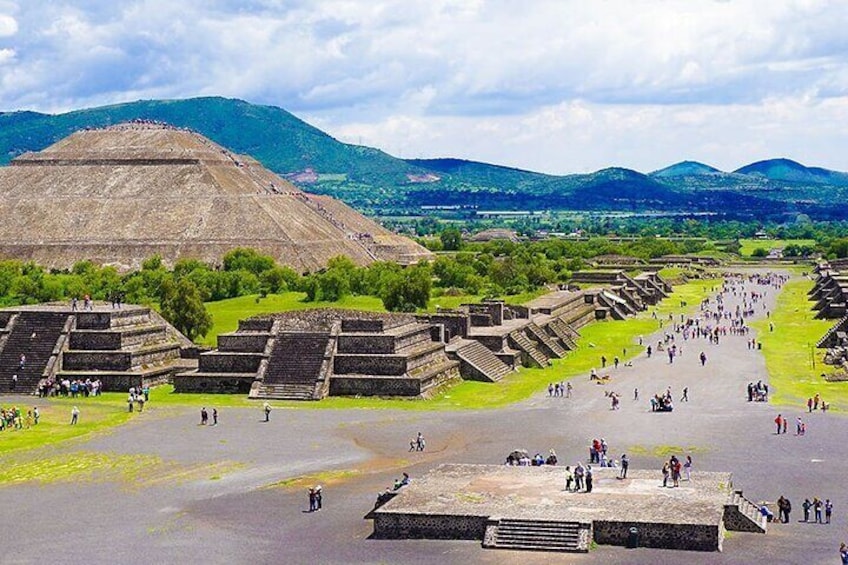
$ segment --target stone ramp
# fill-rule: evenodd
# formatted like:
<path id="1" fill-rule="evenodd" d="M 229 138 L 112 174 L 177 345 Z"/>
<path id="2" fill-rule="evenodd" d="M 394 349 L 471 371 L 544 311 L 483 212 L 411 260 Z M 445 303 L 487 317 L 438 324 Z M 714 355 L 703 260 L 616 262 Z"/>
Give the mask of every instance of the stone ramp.
<path id="1" fill-rule="evenodd" d="M 588 552 L 591 538 L 591 524 L 567 521 L 555 521 L 511 518 L 489 519 L 483 541 L 483 548 L 567 552 Z"/>
<path id="2" fill-rule="evenodd" d="M 767 518 L 761 514 L 757 505 L 743 496 L 742 491 L 734 490 L 729 496 L 728 501 L 725 505 L 724 516 L 724 523 L 727 530 L 757 533 L 766 533 L 767 529 Z"/>
<path id="3" fill-rule="evenodd" d="M 22 311 L 9 318 L 4 344 L 0 356 L 0 392 L 8 392 L 12 390 L 12 376 L 17 374 L 18 379 L 14 392 L 29 393 L 35 391 L 47 368 L 60 337 L 64 331 L 70 315 L 64 312 Z M 20 368 L 21 354 L 26 356 L 24 367 Z"/>
<path id="4" fill-rule="evenodd" d="M 499 359 L 491 350 L 476 341 L 463 339 L 453 346 L 449 346 L 448 352 L 459 359 L 463 379 L 478 380 L 489 382 L 497 382 L 512 371 L 510 367 Z"/>

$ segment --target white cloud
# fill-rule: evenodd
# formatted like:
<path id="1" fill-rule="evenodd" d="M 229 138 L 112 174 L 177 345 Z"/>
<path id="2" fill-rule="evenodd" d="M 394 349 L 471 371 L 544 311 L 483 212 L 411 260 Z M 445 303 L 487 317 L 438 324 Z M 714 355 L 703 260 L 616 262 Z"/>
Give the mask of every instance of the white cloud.
<path id="1" fill-rule="evenodd" d="M 846 139 L 837 126 L 848 90 L 848 39 L 841 26 L 848 18 L 848 3 L 803 0 L 714 2 L 683 0 L 539 0 L 524 4 L 506 0 L 283 0 L 103 0 L 12 3 L 0 0 L 0 109 L 61 110 L 142 98 L 223 95 L 282 106 L 314 121 L 343 140 L 368 143 L 405 156 L 455 155 L 556 172 L 586 170 L 612 164 L 648 169 L 681 158 L 712 159 L 717 166 L 737 166 L 743 151 L 753 154 L 771 147 L 815 164 L 838 165 Z"/>

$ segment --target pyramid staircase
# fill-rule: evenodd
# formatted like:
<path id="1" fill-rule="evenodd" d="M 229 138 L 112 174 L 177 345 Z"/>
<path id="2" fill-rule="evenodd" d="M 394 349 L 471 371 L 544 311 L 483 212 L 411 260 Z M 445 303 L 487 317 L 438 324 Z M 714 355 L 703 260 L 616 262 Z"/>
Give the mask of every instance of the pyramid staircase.
<path id="1" fill-rule="evenodd" d="M 563 358 L 566 354 L 566 350 L 552 338 L 540 327 L 536 323 L 532 322 L 525 326 L 526 332 L 531 339 L 538 343 L 538 347 L 543 350 L 548 357 L 555 358 Z"/>
<path id="2" fill-rule="evenodd" d="M 490 350 L 479 342 L 472 340 L 461 340 L 452 353 L 460 360 L 461 373 L 465 379 L 492 382 L 497 382 L 513 370 L 507 364 L 503 362 Z"/>
<path id="3" fill-rule="evenodd" d="M 509 333 L 507 337 L 509 345 L 525 354 L 529 365 L 534 365 L 543 368 L 548 366 L 550 362 L 549 357 L 537 347 L 535 343 L 526 336 L 522 328 Z"/>
<path id="4" fill-rule="evenodd" d="M 56 349 L 60 339 L 69 330 L 69 319 L 73 318 L 66 312 L 22 311 L 7 318 L 6 328 L 2 330 L 4 344 L 0 353 L 0 392 L 11 392 L 12 376 L 16 374 L 18 379 L 14 392 L 27 394 L 35 391 L 39 382 L 50 368 L 52 359 L 54 367 L 59 353 Z M 21 355 L 25 355 L 26 359 L 23 369 L 19 368 Z"/>
<path id="5" fill-rule="evenodd" d="M 551 320 L 547 326 L 547 330 L 562 343 L 565 348 L 572 351 L 577 349 L 577 343 L 569 330 L 567 324 L 556 317 L 555 319 Z"/>
<path id="6" fill-rule="evenodd" d="M 735 490 L 730 493 L 728 501 L 725 503 L 724 516 L 724 521 L 726 529 L 733 531 L 740 531 L 758 533 L 766 533 L 767 527 L 767 518 L 761 514 L 757 505 L 743 496 L 741 491 Z"/>
<path id="7" fill-rule="evenodd" d="M 831 327 L 817 343 L 816 347 L 818 348 L 827 347 L 827 343 L 836 333 L 841 331 L 845 332 L 848 331 L 848 315 L 845 315 L 835 324 Z"/>
<path id="8" fill-rule="evenodd" d="M 483 547 L 494 549 L 527 550 L 565 552 L 588 552 L 591 535 L 591 525 L 586 523 L 558 521 L 548 521 L 528 519 L 503 518 L 495 520 L 490 519 L 484 536 Z"/>
<path id="9" fill-rule="evenodd" d="M 289 333 L 283 332 L 276 335 L 263 379 L 258 386 L 251 390 L 250 398 L 288 400 L 319 400 L 327 394 L 323 386 L 328 368 L 328 363 L 332 363 L 332 353 L 336 342 L 330 334 Z"/>

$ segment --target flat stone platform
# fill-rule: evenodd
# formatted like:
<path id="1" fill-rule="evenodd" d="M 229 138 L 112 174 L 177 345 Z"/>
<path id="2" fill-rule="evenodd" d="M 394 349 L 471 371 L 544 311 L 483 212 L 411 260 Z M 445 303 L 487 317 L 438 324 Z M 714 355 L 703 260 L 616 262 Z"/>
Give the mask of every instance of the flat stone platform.
<path id="1" fill-rule="evenodd" d="M 370 515 L 374 520 L 374 537 L 397 538 L 407 537 L 451 539 L 483 539 L 487 524 L 503 519 L 524 521 L 591 524 L 593 539 L 598 543 L 625 545 L 630 527 L 639 527 L 643 546 L 720 551 L 723 537 L 725 507 L 732 492 L 731 473 L 698 472 L 697 480 L 680 482 L 680 488 L 662 487 L 662 477 L 659 471 L 629 469 L 627 480 L 618 479 L 619 469 L 593 467 L 594 484 L 592 493 L 565 491 L 565 466 L 520 467 L 501 465 L 444 464 L 407 486 L 395 497 Z"/>

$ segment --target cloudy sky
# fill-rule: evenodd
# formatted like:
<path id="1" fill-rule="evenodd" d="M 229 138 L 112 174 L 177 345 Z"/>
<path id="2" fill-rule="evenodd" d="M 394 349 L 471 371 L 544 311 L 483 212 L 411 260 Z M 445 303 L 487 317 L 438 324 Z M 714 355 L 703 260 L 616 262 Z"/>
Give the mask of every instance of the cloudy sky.
<path id="1" fill-rule="evenodd" d="M 371 145 L 403 158 L 453 156 L 554 173 L 583 172 L 614 165 L 649 171 L 683 159 L 695 159 L 728 171 L 758 159 L 785 156 L 813 165 L 848 171 L 848 2 L 838 0 L 277 0 L 0 0 L 0 111 L 24 109 L 53 112 L 140 99 L 219 95 L 282 107 L 344 141 Z"/>

